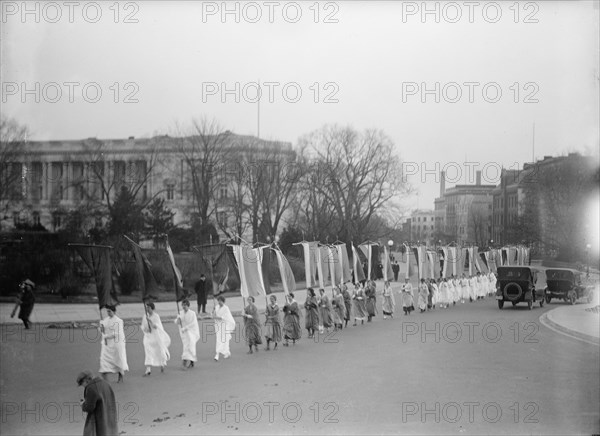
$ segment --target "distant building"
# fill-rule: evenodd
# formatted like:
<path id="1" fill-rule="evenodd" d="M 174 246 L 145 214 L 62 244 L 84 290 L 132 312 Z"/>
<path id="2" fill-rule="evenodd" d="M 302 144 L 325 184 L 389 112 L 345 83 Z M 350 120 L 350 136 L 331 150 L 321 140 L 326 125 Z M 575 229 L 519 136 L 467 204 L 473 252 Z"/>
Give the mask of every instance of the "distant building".
<path id="1" fill-rule="evenodd" d="M 441 173 L 440 197 L 434 200 L 435 209 L 434 213 L 435 223 L 435 237 L 443 238 L 442 243 L 448 243 L 455 242 L 459 244 L 470 244 L 482 246 L 489 245 L 492 232 L 492 191 L 497 187 L 493 185 L 481 185 L 481 171 L 476 171 L 476 184 L 466 185 L 457 185 L 450 189 L 445 189 L 445 173 Z"/>
<path id="2" fill-rule="evenodd" d="M 186 226 L 190 223 L 196 211 L 196 207 L 189 169 L 183 155 L 194 137 L 174 138 L 166 135 L 139 139 L 132 137 L 125 139 L 101 140 L 94 138 L 79 140 L 49 141 L 29 141 L 19 159 L 9 164 L 8 173 L 18 175 L 0 199 L 9 223 L 15 226 L 22 223 L 43 226 L 52 232 L 64 227 L 66 214 L 77 208 L 84 208 L 89 204 L 102 205 L 105 201 L 107 191 L 110 199 L 116 196 L 121 186 L 136 186 L 138 199 L 144 200 L 154 197 L 162 197 L 167 207 L 175 212 L 174 224 Z M 234 225 L 230 207 L 232 191 L 230 176 L 237 174 L 239 168 L 234 165 L 250 162 L 255 166 L 267 157 L 282 156 L 290 160 L 296 159 L 291 143 L 262 140 L 254 137 L 225 132 L 221 149 L 231 153 L 225 168 L 210 168 L 215 174 L 214 192 L 209 193 L 214 212 L 211 218 L 218 230 Z M 106 210 L 101 208 L 95 218 L 97 225 L 106 220 Z M 200 160 L 202 152 L 201 148 L 197 153 Z"/>
<path id="3" fill-rule="evenodd" d="M 410 221 L 410 240 L 414 242 L 420 241 L 429 245 L 433 243 L 433 236 L 435 228 L 435 218 L 434 211 L 430 210 L 416 210 L 411 214 Z"/>

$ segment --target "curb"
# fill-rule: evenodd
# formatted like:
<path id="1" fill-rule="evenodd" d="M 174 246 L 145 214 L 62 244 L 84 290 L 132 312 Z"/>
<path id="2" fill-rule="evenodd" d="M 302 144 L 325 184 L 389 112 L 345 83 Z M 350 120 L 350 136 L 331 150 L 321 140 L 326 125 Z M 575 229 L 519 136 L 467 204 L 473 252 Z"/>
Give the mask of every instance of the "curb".
<path id="1" fill-rule="evenodd" d="M 593 345 L 600 346 L 600 338 L 592 336 L 570 329 L 559 324 L 553 321 L 547 316 L 550 311 L 543 314 L 539 319 L 540 323 L 546 327 L 552 330 L 567 336 L 581 341 Z"/>

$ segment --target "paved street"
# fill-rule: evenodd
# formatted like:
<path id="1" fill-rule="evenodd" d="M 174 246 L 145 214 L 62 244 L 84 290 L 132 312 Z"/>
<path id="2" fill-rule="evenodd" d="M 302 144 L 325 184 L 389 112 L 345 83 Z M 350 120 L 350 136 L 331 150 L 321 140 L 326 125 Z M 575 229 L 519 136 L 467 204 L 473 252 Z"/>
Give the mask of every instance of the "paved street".
<path id="1" fill-rule="evenodd" d="M 378 317 L 372 322 L 313 340 L 302 339 L 296 346 L 247 356 L 240 329 L 232 345 L 232 359 L 213 362 L 214 338 L 210 321 L 201 322 L 202 337 L 198 345 L 199 363 L 187 373 L 180 369 L 181 343 L 174 324 L 165 325 L 172 339 L 170 366 L 164 375 L 155 369 L 151 377 L 144 378 L 142 334 L 133 324 L 126 327 L 128 360 L 131 369 L 122 385 L 113 383 L 120 409 L 119 428 L 125 434 L 322 434 L 407 433 L 430 434 L 564 434 L 600 432 L 599 348 L 552 331 L 537 321 L 543 313 L 559 305 L 551 305 L 529 311 L 525 305 L 498 311 L 495 300 L 489 299 L 423 314 L 401 315 L 390 321 Z M 75 386 L 75 377 L 82 368 L 97 370 L 100 346 L 95 329 L 38 329 L 25 336 L 19 326 L 2 326 L 2 434 L 81 434 L 84 419 L 77 405 L 83 390 Z"/>

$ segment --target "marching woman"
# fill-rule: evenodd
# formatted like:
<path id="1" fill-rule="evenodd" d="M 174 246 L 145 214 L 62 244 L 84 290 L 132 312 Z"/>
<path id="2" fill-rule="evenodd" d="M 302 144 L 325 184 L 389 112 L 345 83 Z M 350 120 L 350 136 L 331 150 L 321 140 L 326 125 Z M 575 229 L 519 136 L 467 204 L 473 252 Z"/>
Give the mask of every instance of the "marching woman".
<path id="1" fill-rule="evenodd" d="M 182 301 L 183 311 L 178 314 L 174 322 L 178 325 L 179 331 L 183 346 L 182 357 L 184 371 L 194 366 L 194 362 L 197 362 L 196 351 L 196 344 L 200 337 L 200 332 L 196 314 L 190 308 L 190 302 L 186 299 Z"/>
<path id="2" fill-rule="evenodd" d="M 470 289 L 470 293 L 471 297 L 474 301 L 478 299 L 478 293 L 476 280 L 474 276 L 470 276 L 468 280 Z"/>
<path id="3" fill-rule="evenodd" d="M 494 295 L 496 291 L 496 285 L 497 281 L 495 273 L 491 272 L 489 274 L 490 285 L 490 289 L 491 295 Z"/>
<path id="4" fill-rule="evenodd" d="M 351 316 L 352 298 L 352 297 L 346 285 L 342 283 L 342 290 L 341 292 L 343 297 L 345 308 L 345 326 L 346 328 L 349 321 Z"/>
<path id="5" fill-rule="evenodd" d="M 440 298 L 440 294 L 438 286 L 435 279 L 431 277 L 430 281 L 432 296 L 432 308 L 434 309 L 436 308 L 436 304 L 439 304 Z"/>
<path id="6" fill-rule="evenodd" d="M 319 331 L 323 332 L 326 328 L 328 332 L 332 325 L 332 307 L 331 303 L 329 299 L 326 295 L 324 289 L 320 289 L 319 311 L 319 316 L 321 323 L 319 327 Z"/>
<path id="7" fill-rule="evenodd" d="M 254 304 L 254 297 L 250 296 L 248 299 L 248 304 L 244 310 L 244 328 L 246 340 L 249 347 L 248 355 L 253 353 L 252 347 L 254 346 L 256 351 L 258 352 L 258 345 L 262 344 L 261 333 L 261 325 L 259 317 L 258 310 Z"/>
<path id="8" fill-rule="evenodd" d="M 484 299 L 486 295 L 486 290 L 484 287 L 482 276 L 480 272 L 477 272 L 476 278 L 478 289 L 478 295 L 480 299 Z"/>
<path id="9" fill-rule="evenodd" d="M 118 383 L 123 382 L 124 378 L 124 372 L 129 370 L 126 353 L 126 338 L 124 332 L 124 325 L 122 320 L 116 316 L 116 307 L 112 305 L 106 305 L 107 315 L 100 323 L 100 329 L 102 333 L 102 342 L 100 360 L 100 367 L 99 371 L 104 379 L 108 380 L 108 373 L 118 373 Z"/>
<path id="10" fill-rule="evenodd" d="M 354 304 L 354 322 L 353 326 L 357 326 L 357 320 L 361 320 L 361 324 L 364 324 L 364 321 L 367 316 L 366 304 L 365 299 L 365 295 L 364 291 L 361 286 L 360 283 L 356 283 L 354 292 L 353 296 Z"/>
<path id="11" fill-rule="evenodd" d="M 448 308 L 450 300 L 449 294 L 449 290 L 447 280 L 446 278 L 441 279 L 440 277 L 439 291 L 440 289 L 440 307 L 443 308 Z"/>
<path id="12" fill-rule="evenodd" d="M 335 330 L 342 329 L 344 320 L 346 316 L 346 312 L 344 300 L 343 296 L 339 287 L 335 286 L 332 290 L 333 294 L 332 301 L 333 310 L 332 311 L 334 328 Z"/>
<path id="13" fill-rule="evenodd" d="M 452 282 L 452 283 L 454 287 L 454 298 L 453 302 L 454 304 L 459 303 L 461 299 L 462 291 L 458 277 L 457 277 L 453 275 Z"/>
<path id="14" fill-rule="evenodd" d="M 409 315 L 411 311 L 414 311 L 414 306 L 413 289 L 412 285 L 409 281 L 409 277 L 405 277 L 405 282 L 402 287 L 402 302 L 404 313 L 405 315 Z"/>
<path id="15" fill-rule="evenodd" d="M 236 323 L 227 305 L 225 305 L 225 298 L 222 296 L 217 296 L 217 305 L 214 309 L 213 314 L 213 318 L 215 321 L 216 349 L 214 360 L 217 362 L 221 353 L 227 360 L 231 355 L 229 343 L 232 336 L 232 332 L 235 331 Z"/>
<path id="16" fill-rule="evenodd" d="M 308 331 L 308 337 L 312 338 L 319 327 L 319 322 L 318 303 L 315 292 L 313 288 L 308 288 L 306 300 L 304 304 L 305 312 L 305 327 Z"/>
<path id="17" fill-rule="evenodd" d="M 460 286 L 461 294 L 461 302 L 464 304 L 465 300 L 469 299 L 469 290 L 468 283 L 464 274 L 465 273 L 463 273 L 459 282 Z"/>
<path id="18" fill-rule="evenodd" d="M 270 351 L 270 342 L 274 342 L 274 346 L 273 350 L 277 349 L 278 342 L 281 342 L 282 338 L 282 333 L 280 317 L 279 313 L 280 313 L 279 307 L 277 304 L 277 299 L 275 295 L 270 295 L 270 305 L 267 305 L 265 314 L 266 316 L 265 326 L 266 330 L 265 336 L 267 344 L 265 350 Z"/>
<path id="19" fill-rule="evenodd" d="M 160 317 L 155 311 L 155 306 L 153 302 L 146 303 L 147 313 L 142 319 L 141 327 L 144 334 L 143 342 L 145 354 L 145 362 L 146 370 L 144 376 L 149 376 L 151 373 L 151 367 L 153 366 L 161 368 L 162 373 L 170 357 L 169 348 L 171 341 L 170 337 L 163 327 Z"/>
<path id="20" fill-rule="evenodd" d="M 383 315 L 383 319 L 387 319 L 387 317 L 393 318 L 393 315 L 395 307 L 395 300 L 391 286 L 389 280 L 384 283 L 383 294 L 383 303 L 382 307 Z"/>
<path id="21" fill-rule="evenodd" d="M 429 289 L 426 283 L 424 278 L 421 278 L 421 279 L 418 290 L 418 306 L 420 310 L 421 313 L 424 313 L 426 311 L 427 307 L 429 293 Z"/>
<path id="22" fill-rule="evenodd" d="M 372 318 L 376 316 L 376 285 L 374 281 L 368 280 L 366 286 L 365 292 L 366 298 L 366 305 L 368 317 L 368 322 L 371 322 Z"/>
<path id="23" fill-rule="evenodd" d="M 284 337 L 285 341 L 284 346 L 289 346 L 288 340 L 292 340 L 293 344 L 301 338 L 300 315 L 300 307 L 294 298 L 294 294 L 290 293 L 287 297 L 287 304 L 283 307 L 284 315 Z"/>
<path id="24" fill-rule="evenodd" d="M 448 304 L 451 305 L 449 304 L 455 305 L 456 303 L 456 294 L 457 296 L 456 290 L 454 284 L 454 274 L 447 282 L 448 290 L 448 294 L 449 300 Z"/>

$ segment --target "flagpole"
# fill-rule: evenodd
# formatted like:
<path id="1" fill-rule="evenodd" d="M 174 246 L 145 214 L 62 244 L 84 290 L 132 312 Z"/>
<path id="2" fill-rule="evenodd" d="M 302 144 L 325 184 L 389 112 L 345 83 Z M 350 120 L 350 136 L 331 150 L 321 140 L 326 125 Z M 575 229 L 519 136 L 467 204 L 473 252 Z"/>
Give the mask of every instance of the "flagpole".
<path id="1" fill-rule="evenodd" d="M 148 309 L 146 303 L 144 299 L 144 295 L 142 295 L 142 302 L 144 307 L 144 311 L 146 318 L 148 326 L 148 327 L 150 334 L 152 331 L 152 327 L 151 327 L 148 313 Z M 137 243 L 127 236 L 123 234 L 123 236 L 126 240 L 132 244 L 136 245 L 141 251 L 141 247 Z M 141 286 L 141 282 L 137 284 Z M 135 258 L 135 254 L 134 252 L 134 256 Z M 141 261 L 143 262 L 143 258 Z M 144 294 L 144 292 L 141 293 Z"/>
<path id="2" fill-rule="evenodd" d="M 178 317 L 180 315 L 180 311 L 178 299 L 177 290 L 177 284 L 178 286 L 177 280 L 177 276 L 175 271 L 172 267 L 173 271 L 175 288 L 175 298 Z M 169 235 L 165 234 L 165 241 L 166 245 L 165 246 L 165 251 L 168 244 L 168 236 Z M 179 320 L 180 322 L 180 326 L 181 324 L 181 320 Z"/>

